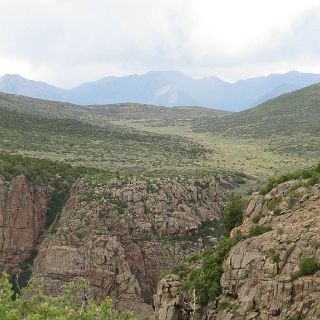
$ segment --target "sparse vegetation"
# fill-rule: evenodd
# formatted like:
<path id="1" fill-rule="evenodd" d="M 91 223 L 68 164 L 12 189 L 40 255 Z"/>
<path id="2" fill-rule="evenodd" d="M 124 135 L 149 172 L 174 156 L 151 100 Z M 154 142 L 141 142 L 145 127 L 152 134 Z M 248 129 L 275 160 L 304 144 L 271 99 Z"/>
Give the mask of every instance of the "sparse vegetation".
<path id="1" fill-rule="evenodd" d="M 267 225 L 261 225 L 255 224 L 249 228 L 248 237 L 250 238 L 256 236 L 261 235 L 272 230 L 271 226 Z"/>
<path id="2" fill-rule="evenodd" d="M 295 155 L 303 157 L 307 155 L 315 160 L 319 158 L 319 147 L 320 143 L 319 128 L 319 109 L 320 101 L 319 97 L 320 85 L 316 84 L 297 91 L 274 98 L 265 102 L 259 106 L 239 113 L 227 115 L 220 118 L 193 119 L 193 130 L 197 132 L 211 131 L 214 134 L 222 134 L 226 136 L 239 137 L 248 140 L 260 141 L 260 143 L 265 145 L 265 149 L 278 154 Z"/>
<path id="3" fill-rule="evenodd" d="M 308 179 L 308 185 L 313 185 L 319 182 L 320 182 L 320 163 L 316 166 L 311 168 L 303 169 L 302 169 L 273 178 L 269 180 L 267 184 L 262 188 L 260 190 L 260 194 L 264 195 L 280 184 L 290 180 L 307 179 Z M 297 189 L 300 185 L 301 184 L 297 184 Z"/>

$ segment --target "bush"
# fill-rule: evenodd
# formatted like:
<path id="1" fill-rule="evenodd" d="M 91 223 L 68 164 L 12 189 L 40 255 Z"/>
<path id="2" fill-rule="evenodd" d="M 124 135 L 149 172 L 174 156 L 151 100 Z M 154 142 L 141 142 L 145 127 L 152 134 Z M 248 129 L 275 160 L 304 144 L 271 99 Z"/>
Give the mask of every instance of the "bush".
<path id="1" fill-rule="evenodd" d="M 173 270 L 172 268 L 171 273 L 179 276 L 182 278 L 186 277 L 189 274 L 190 270 L 189 266 L 186 264 L 184 262 L 173 267 Z"/>
<path id="2" fill-rule="evenodd" d="M 190 272 L 184 277 L 186 278 L 183 283 L 183 287 L 189 292 L 195 290 L 196 294 L 199 298 L 199 302 L 203 305 L 207 305 L 208 302 L 213 300 L 221 293 L 221 289 L 220 280 L 223 272 L 222 267 L 222 262 L 229 252 L 234 243 L 234 240 L 228 237 L 222 237 L 218 242 L 216 248 L 210 247 L 212 246 L 207 246 L 202 254 L 201 258 L 201 262 L 199 266 L 193 269 L 190 269 Z"/>
<path id="3" fill-rule="evenodd" d="M 230 196 L 229 200 L 226 205 L 224 210 L 223 225 L 225 229 L 225 231 L 229 233 L 233 228 L 239 225 L 240 225 L 243 220 L 243 203 L 240 195 L 233 192 Z"/>
<path id="4" fill-rule="evenodd" d="M 22 296 L 17 295 L 15 300 L 12 299 L 13 295 L 12 287 L 9 281 L 9 276 L 4 273 L 0 279 L 0 320 L 25 320 L 29 319 L 46 320 L 104 320 L 108 319 L 121 320 L 134 320 L 133 314 L 125 311 L 119 312 L 114 309 L 109 298 L 101 302 L 100 305 L 89 299 L 85 298 L 84 294 L 87 283 L 84 279 L 78 279 L 77 281 L 69 283 L 64 293 L 55 297 L 49 296 L 44 293 L 43 283 L 39 282 L 35 282 L 23 290 Z"/>
<path id="5" fill-rule="evenodd" d="M 318 265 L 316 259 L 313 257 L 304 257 L 306 258 L 302 258 L 299 263 L 299 271 L 300 275 L 311 275 L 315 273 L 318 269 Z"/>
<path id="6" fill-rule="evenodd" d="M 259 221 L 265 216 L 263 214 L 259 213 L 260 214 L 255 214 L 251 220 L 252 220 L 252 222 L 256 224 L 260 222 Z"/>
<path id="7" fill-rule="evenodd" d="M 254 225 L 250 227 L 249 230 L 248 236 L 249 238 L 263 234 L 271 230 L 272 230 L 271 226 L 267 225 Z"/>

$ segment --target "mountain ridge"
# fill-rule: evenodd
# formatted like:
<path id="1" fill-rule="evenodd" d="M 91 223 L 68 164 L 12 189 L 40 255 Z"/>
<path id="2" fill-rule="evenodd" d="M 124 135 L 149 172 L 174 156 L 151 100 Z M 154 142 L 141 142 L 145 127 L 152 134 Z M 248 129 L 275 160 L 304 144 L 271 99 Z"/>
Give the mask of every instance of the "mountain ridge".
<path id="1" fill-rule="evenodd" d="M 316 74 L 293 71 L 283 74 L 274 74 L 242 80 L 230 83 L 213 76 L 196 79 L 177 71 L 151 71 L 141 75 L 136 74 L 120 77 L 110 76 L 94 81 L 83 83 L 71 89 L 62 89 L 44 82 L 30 80 L 16 74 L 6 74 L 0 78 L 0 92 L 17 94 L 36 98 L 73 103 L 81 105 L 127 103 L 137 103 L 170 106 L 197 105 L 229 111 L 241 111 L 255 106 L 277 96 L 320 82 L 320 75 Z"/>

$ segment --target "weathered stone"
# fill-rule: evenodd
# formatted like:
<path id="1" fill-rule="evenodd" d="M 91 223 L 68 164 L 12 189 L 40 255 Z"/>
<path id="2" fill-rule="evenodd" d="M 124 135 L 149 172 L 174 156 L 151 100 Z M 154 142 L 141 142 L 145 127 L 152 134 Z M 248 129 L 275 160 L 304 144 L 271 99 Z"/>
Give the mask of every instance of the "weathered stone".
<path id="1" fill-rule="evenodd" d="M 204 220 L 220 219 L 227 193 L 213 178 L 206 178 L 202 184 L 211 187 L 203 188 L 196 187 L 195 181 L 182 183 L 168 179 L 157 179 L 156 188 L 152 187 L 154 183 L 137 179 L 120 184 L 115 180 L 93 188 L 94 199 L 85 202 L 81 200 L 90 187 L 84 180 L 78 180 L 73 189 L 52 235 L 46 238 L 40 246 L 34 269 L 34 276 L 45 278 L 48 292 L 59 293 L 69 281 L 80 276 L 89 279 L 89 294 L 97 300 L 110 295 L 119 306 L 136 311 L 150 308 L 157 284 L 163 273 L 167 272 L 175 265 L 185 260 L 186 256 L 203 248 L 202 242 L 193 242 L 186 240 L 183 236 L 197 233 L 199 227 Z M 162 290 L 167 294 L 178 297 L 171 299 L 172 303 L 166 310 L 161 311 L 168 320 L 175 317 L 175 305 L 180 303 L 178 296 L 180 289 L 180 280 L 173 275 L 171 286 Z M 181 241 L 167 241 L 171 236 L 175 238 L 181 236 Z M 103 198 L 103 194 L 111 194 L 112 198 Z M 202 201 L 196 202 L 200 193 Z"/>
<path id="2" fill-rule="evenodd" d="M 48 191 L 44 188 L 38 188 L 31 186 L 23 175 L 19 175 L 10 182 L 6 182 L 4 179 L 0 179 L 0 249 L 1 253 L 0 260 L 0 271 L 13 269 L 13 272 L 18 267 L 19 263 L 25 259 L 36 246 L 39 237 L 43 229 L 46 217 L 48 197 Z"/>
<path id="3" fill-rule="evenodd" d="M 293 194 L 287 190 L 298 181 L 289 181 L 277 187 L 264 196 L 255 193 L 249 201 L 245 217 L 242 225 L 232 230 L 231 235 L 239 231 L 244 235 L 248 234 L 249 230 L 254 224 L 252 217 L 256 214 L 261 217 L 259 224 L 268 224 L 272 230 L 256 236 L 242 240 L 233 247 L 223 264 L 224 272 L 221 279 L 222 292 L 217 301 L 227 301 L 233 309 L 227 310 L 220 310 L 214 300 L 205 308 L 201 308 L 202 320 L 234 320 L 239 319 L 244 320 L 257 319 L 261 320 L 292 319 L 304 318 L 314 320 L 319 319 L 320 289 L 320 270 L 309 276 L 293 276 L 299 269 L 299 263 L 302 257 L 313 257 L 320 266 L 320 184 L 309 188 L 300 188 Z M 175 296 L 164 293 L 159 285 L 155 301 L 155 316 L 162 320 L 162 314 L 170 315 L 172 319 L 192 319 L 188 310 L 191 300 L 182 290 L 177 290 Z M 279 207 L 286 206 L 281 214 L 271 214 L 269 200 L 273 207 L 273 212 L 280 212 Z M 179 301 L 184 303 L 174 304 L 174 312 L 166 313 L 167 308 L 172 306 L 173 301 Z M 289 212 L 288 203 L 293 195 L 296 199 Z M 160 281 L 174 283 L 168 276 Z"/>

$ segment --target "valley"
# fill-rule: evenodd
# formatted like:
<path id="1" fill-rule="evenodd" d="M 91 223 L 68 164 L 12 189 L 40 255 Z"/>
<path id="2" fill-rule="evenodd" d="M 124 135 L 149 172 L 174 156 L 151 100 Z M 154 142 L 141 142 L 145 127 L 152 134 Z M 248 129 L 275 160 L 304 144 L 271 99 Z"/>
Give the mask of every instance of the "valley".
<path id="1" fill-rule="evenodd" d="M 268 319 L 270 314 L 282 316 L 306 314 L 312 317 L 317 315 L 313 289 L 304 290 L 299 299 L 308 300 L 310 308 L 300 307 L 298 298 L 288 292 L 277 296 L 291 301 L 292 307 L 276 305 L 277 297 L 269 305 L 265 296 L 285 281 L 292 291 L 310 283 L 318 285 L 317 270 L 308 283 L 301 275 L 288 279 L 290 272 L 298 272 L 300 251 L 305 244 L 304 228 L 296 221 L 297 213 L 303 211 L 303 225 L 309 223 L 308 211 L 316 219 L 319 207 L 319 141 L 320 105 L 319 84 L 270 100 L 255 108 L 236 113 L 197 107 L 163 107 L 130 103 L 125 104 L 82 106 L 0 93 L 0 248 L 0 269 L 9 273 L 16 293 L 27 285 L 31 288 L 39 282 L 43 283 L 43 294 L 58 296 L 78 278 L 86 279 L 85 298 L 102 304 L 105 297 L 111 297 L 116 310 L 130 310 L 139 318 L 156 316 L 161 320 L 194 319 L 195 314 L 202 320 L 245 319 Z M 252 267 L 270 257 L 260 278 L 269 283 L 267 288 L 254 284 Z M 317 259 L 317 219 L 316 225 L 310 229 L 308 256 Z M 241 275 L 235 260 L 248 259 L 250 267 L 240 264 Z M 290 263 L 286 258 L 293 249 L 295 253 Z M 284 224 L 288 218 L 293 230 Z M 230 222 L 225 225 L 228 209 Z M 277 252 L 271 253 L 270 242 Z M 242 290 L 247 290 L 250 294 L 247 298 Z M 261 253 L 253 254 L 258 247 Z"/>
<path id="2" fill-rule="evenodd" d="M 0 320 L 320 320 L 320 0 L 293 1 L 287 0 L 201 1 L 95 0 L 91 1 L 61 0 L 34 1 L 0 0 Z"/>

